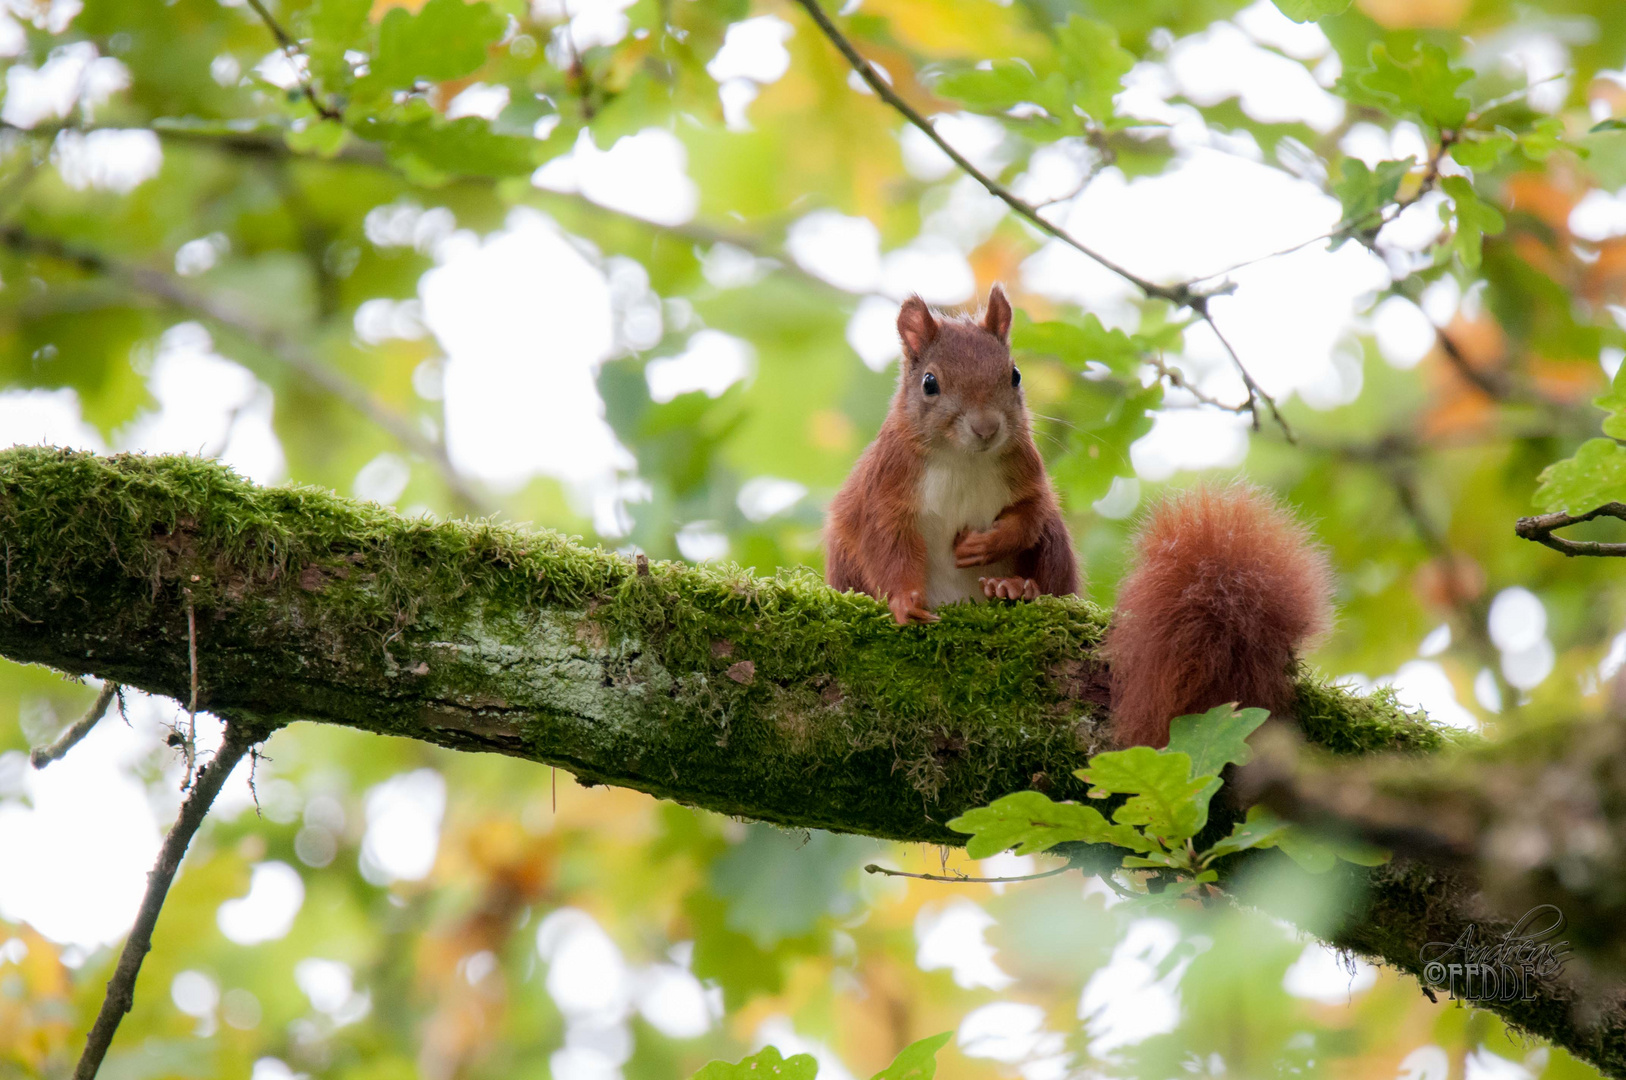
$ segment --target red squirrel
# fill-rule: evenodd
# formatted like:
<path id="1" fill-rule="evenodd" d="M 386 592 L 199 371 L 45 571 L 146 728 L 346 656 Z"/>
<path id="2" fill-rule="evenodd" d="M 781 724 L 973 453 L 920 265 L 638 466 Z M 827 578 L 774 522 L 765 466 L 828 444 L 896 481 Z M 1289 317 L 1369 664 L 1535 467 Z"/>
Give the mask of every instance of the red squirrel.
<path id="1" fill-rule="evenodd" d="M 1306 528 L 1267 492 L 1241 482 L 1171 493 L 1150 511 L 1136 535 L 1137 562 L 1120 586 L 1116 611 L 1102 650 L 1111 667 L 1111 714 L 1115 741 L 1121 746 L 1165 746 L 1173 717 L 1201 712 L 1228 702 L 1263 707 L 1278 715 L 1290 715 L 1295 697 L 1290 671 L 1302 651 L 1331 627 L 1332 572 L 1325 554 Z"/>
<path id="2" fill-rule="evenodd" d="M 912 296 L 902 305 L 897 323 L 903 354 L 898 387 L 884 423 L 831 504 L 827 527 L 827 582 L 838 591 L 855 590 L 885 600 L 898 624 L 937 621 L 930 609 L 946 603 L 1075 594 L 1080 578 L 1071 540 L 1041 458 L 1033 442 L 1018 369 L 1012 363 L 1008 342 L 1013 311 L 1001 287 L 995 284 L 982 320 L 935 316 L 920 297 Z"/>

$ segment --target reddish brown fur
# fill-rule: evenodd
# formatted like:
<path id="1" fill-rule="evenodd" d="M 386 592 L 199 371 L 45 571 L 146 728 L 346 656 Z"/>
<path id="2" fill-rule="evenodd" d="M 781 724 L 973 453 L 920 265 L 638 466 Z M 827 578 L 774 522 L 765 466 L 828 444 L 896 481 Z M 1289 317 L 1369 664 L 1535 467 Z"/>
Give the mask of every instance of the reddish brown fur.
<path id="1" fill-rule="evenodd" d="M 1289 715 L 1294 699 L 1289 669 L 1301 650 L 1330 627 L 1332 575 L 1326 556 L 1305 527 L 1268 493 L 1246 484 L 1236 483 L 1171 494 L 1151 511 L 1136 535 L 1138 562 L 1120 588 L 1116 616 L 1104 646 L 1111 664 L 1113 732 L 1119 745 L 1165 746 L 1172 718 L 1231 702 L 1267 708 L 1276 715 Z"/>
<path id="2" fill-rule="evenodd" d="M 898 622 L 934 620 L 926 605 L 928 557 L 925 539 L 917 526 L 924 473 L 929 455 L 957 446 L 998 424 L 1002 443 L 992 443 L 1012 498 L 986 531 L 963 530 L 952 542 L 957 567 L 983 566 L 1011 558 L 1018 578 L 987 578 L 982 585 L 987 596 L 1067 595 L 1078 591 L 1078 571 L 1069 536 L 1041 458 L 1034 446 L 1020 387 L 1011 386 L 1012 363 L 1007 342 L 1012 312 L 1001 288 L 994 286 L 982 321 L 935 318 L 921 299 L 912 296 L 900 310 L 898 326 L 904 351 L 899 384 L 887 418 L 831 505 L 827 525 L 827 582 L 836 589 L 861 591 L 886 600 Z M 928 371 L 942 379 L 943 392 L 931 399 L 923 394 L 920 382 Z"/>

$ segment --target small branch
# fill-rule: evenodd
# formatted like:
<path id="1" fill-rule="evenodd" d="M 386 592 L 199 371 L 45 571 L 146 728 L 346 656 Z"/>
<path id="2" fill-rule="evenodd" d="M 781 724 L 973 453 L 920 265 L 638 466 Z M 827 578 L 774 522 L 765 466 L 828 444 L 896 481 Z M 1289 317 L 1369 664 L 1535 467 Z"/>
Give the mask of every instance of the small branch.
<path id="1" fill-rule="evenodd" d="M 1515 532 L 1519 537 L 1539 543 L 1571 557 L 1578 556 L 1626 557 L 1626 543 L 1609 543 L 1589 541 L 1575 541 L 1554 535 L 1555 530 L 1605 516 L 1626 521 L 1626 503 L 1611 502 L 1580 515 L 1572 515 L 1560 512 L 1517 519 Z"/>
<path id="2" fill-rule="evenodd" d="M 119 693 L 119 683 L 109 680 L 104 682 L 100 692 L 94 702 L 84 715 L 50 744 L 33 749 L 30 755 L 30 762 L 35 769 L 41 769 L 64 756 L 93 729 L 105 714 L 112 700 Z"/>
<path id="3" fill-rule="evenodd" d="M 1193 291 L 1191 281 L 1169 286 L 1156 285 L 1093 249 L 1042 216 L 1037 208 L 1018 197 L 1005 186 L 981 171 L 938 133 L 930 121 L 906 101 L 881 77 L 823 11 L 817 0 L 795 0 L 878 97 L 895 110 L 946 154 L 962 171 L 1024 219 L 1048 235 L 1064 243 L 1141 290 L 1145 294 L 1194 311 L 1214 329 L 1241 375 L 1248 391 L 1256 431 L 1259 425 L 1257 402 L 1262 399 L 1288 439 L 1295 439 L 1272 398 L 1260 389 L 1218 329 L 1207 309 L 1208 294 Z"/>
<path id="4" fill-rule="evenodd" d="M 223 300 L 194 289 L 161 271 L 123 263 L 94 251 L 12 225 L 0 228 L 0 242 L 14 250 L 50 256 L 73 264 L 88 272 L 103 275 L 133 290 L 190 313 L 245 338 L 261 352 L 362 414 L 389 434 L 408 451 L 422 457 L 438 470 L 455 500 L 468 512 L 481 513 L 488 509 L 486 501 L 456 469 L 442 444 L 423 435 L 408 419 L 376 402 L 366 390 L 309 354 L 281 330 L 261 324 Z"/>
<path id="5" fill-rule="evenodd" d="M 867 864 L 864 869 L 867 873 L 947 883 L 984 883 L 999 884 L 1023 882 L 1056 876 L 1075 868 L 1071 864 L 1036 874 L 1008 877 L 973 877 L 960 874 L 938 875 L 906 872 L 882 867 L 877 864 Z"/>
<path id="6" fill-rule="evenodd" d="M 1185 286 L 1168 287 L 1154 284 L 1085 245 L 1065 231 L 1043 218 L 1033 206 L 1018 197 L 1002 184 L 982 172 L 939 134 L 929 120 L 910 105 L 876 72 L 822 10 L 816 0 L 795 0 L 806 11 L 827 39 L 833 44 L 870 88 L 885 102 L 924 134 L 964 172 L 1018 214 L 1046 233 L 1072 247 L 1105 268 L 1135 285 L 1148 295 L 1163 299 L 1180 306 L 1188 306 L 1191 298 Z"/>
<path id="7" fill-rule="evenodd" d="M 122 1019 L 133 1006 L 135 984 L 163 904 L 189 844 L 230 773 L 252 744 L 253 735 L 228 721 L 222 746 L 211 762 L 198 775 L 196 783 L 183 803 L 176 821 L 165 840 L 149 877 L 146 893 L 107 988 L 107 992 L 74 1073 L 74 1080 L 92 1080 L 96 1075 Z"/>
<path id="8" fill-rule="evenodd" d="M 299 45 L 280 25 L 259 0 L 246 0 L 271 32 L 298 74 L 302 91 L 316 111 L 325 119 L 336 121 L 342 120 L 342 113 L 320 99 L 311 82 L 307 71 L 299 66 L 303 53 Z"/>
<path id="9" fill-rule="evenodd" d="M 1436 336 L 1443 353 L 1455 371 L 1468 383 L 1495 401 L 1504 402 L 1510 397 L 1508 389 L 1501 380 L 1477 369 L 1469 362 L 1459 347 L 1443 329 L 1436 329 Z"/>

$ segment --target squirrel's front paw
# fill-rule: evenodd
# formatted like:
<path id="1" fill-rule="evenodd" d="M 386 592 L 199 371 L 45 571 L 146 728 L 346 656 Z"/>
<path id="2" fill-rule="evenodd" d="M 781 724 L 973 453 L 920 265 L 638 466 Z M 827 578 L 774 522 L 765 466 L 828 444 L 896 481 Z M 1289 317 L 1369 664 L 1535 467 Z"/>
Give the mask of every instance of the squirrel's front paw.
<path id="1" fill-rule="evenodd" d="M 999 535 L 997 530 L 964 530 L 955 537 L 954 550 L 957 568 L 966 568 L 990 564 L 1006 554 L 996 547 Z"/>
<path id="2" fill-rule="evenodd" d="M 938 621 L 938 617 L 929 611 L 924 605 L 924 597 L 921 590 L 910 590 L 888 596 L 888 606 L 899 627 L 912 622 L 930 623 Z"/>
<path id="3" fill-rule="evenodd" d="M 1039 596 L 1039 589 L 1036 580 L 1020 577 L 985 577 L 979 579 L 985 595 L 988 599 L 1033 600 Z"/>

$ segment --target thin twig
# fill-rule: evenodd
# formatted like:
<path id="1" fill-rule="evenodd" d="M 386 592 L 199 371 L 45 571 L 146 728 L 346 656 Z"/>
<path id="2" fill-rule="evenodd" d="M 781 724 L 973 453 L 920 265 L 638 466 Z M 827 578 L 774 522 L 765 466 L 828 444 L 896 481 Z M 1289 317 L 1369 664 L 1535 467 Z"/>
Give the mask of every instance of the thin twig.
<path id="1" fill-rule="evenodd" d="M 1239 414 L 1250 411 L 1250 405 L 1246 402 L 1236 405 L 1229 405 L 1207 394 L 1193 386 L 1179 368 L 1170 366 L 1159 356 L 1148 361 L 1160 377 L 1165 380 L 1172 386 L 1189 394 L 1198 402 L 1221 410 Z"/>
<path id="2" fill-rule="evenodd" d="M 1120 898 L 1129 900 L 1140 899 L 1140 895 L 1126 888 L 1119 883 L 1112 872 L 1098 874 L 1100 880 L 1105 884 Z"/>
<path id="3" fill-rule="evenodd" d="M 454 499 L 468 512 L 487 512 L 487 502 L 455 468 L 441 442 L 427 438 L 405 417 L 376 402 L 366 390 L 312 356 L 280 330 L 262 324 L 223 300 L 190 287 L 165 272 L 121 262 L 100 253 L 13 225 L 0 228 L 0 242 L 18 251 L 47 255 L 110 278 L 130 288 L 224 328 L 244 338 L 264 354 L 356 410 L 392 436 L 405 449 L 425 459 L 438 470 Z"/>
<path id="4" fill-rule="evenodd" d="M 1249 258 L 1193 279 L 1195 281 L 1205 281 L 1226 276 L 1235 271 L 1290 254 L 1316 243 L 1330 240 L 1357 229 L 1370 215 L 1350 223 L 1342 223 L 1334 230 L 1269 253 Z"/>
<path id="5" fill-rule="evenodd" d="M 1425 164 L 1425 170 L 1417 189 L 1406 197 L 1376 208 L 1360 218 L 1342 222 L 1331 231 L 1266 254 L 1249 258 L 1215 271 L 1191 278 L 1190 285 L 1226 276 L 1235 271 L 1290 254 L 1316 243 L 1356 234 L 1362 231 L 1373 215 L 1378 215 L 1380 227 L 1393 221 L 1406 209 L 1431 190 L 1438 179 L 1441 158 L 1457 138 L 1454 133 L 1447 133 Z"/>
<path id="6" fill-rule="evenodd" d="M 1442 329 L 1436 329 L 1436 336 L 1443 353 L 1455 371 L 1467 382 L 1495 401 L 1502 402 L 1507 401 L 1511 395 L 1509 389 L 1502 380 L 1479 370 L 1470 363 L 1454 340 Z"/>
<path id="7" fill-rule="evenodd" d="M 319 114 L 325 119 L 337 121 L 343 117 L 341 112 L 320 100 L 310 80 L 307 68 L 299 65 L 303 54 L 299 44 L 291 38 L 259 0 L 247 0 L 248 4 L 256 13 L 275 37 L 288 60 L 294 67 L 304 94 Z"/>
<path id="8" fill-rule="evenodd" d="M 196 715 L 199 689 L 197 643 L 195 611 L 192 601 L 188 598 L 187 605 L 189 670 L 190 674 L 190 694 L 188 706 L 188 729 L 184 746 L 186 761 L 186 772 L 182 790 L 187 790 L 191 785 L 196 762 Z"/>
<path id="9" fill-rule="evenodd" d="M 1524 97 L 1537 87 L 1568 77 L 1574 73 L 1571 69 L 1566 69 L 1530 83 L 1520 89 L 1490 100 L 1468 114 L 1463 126 L 1469 126 L 1494 109 Z"/>
<path id="10" fill-rule="evenodd" d="M 1275 421 L 1282 430 L 1284 438 L 1290 443 L 1296 443 L 1296 436 L 1280 411 L 1274 398 L 1259 386 L 1240 359 L 1236 351 L 1207 310 L 1207 297 L 1196 299 L 1193 309 L 1202 316 L 1226 352 L 1248 391 L 1248 403 L 1255 432 L 1261 427 L 1257 401 L 1263 400 Z"/>
<path id="11" fill-rule="evenodd" d="M 108 679 L 103 685 L 95 701 L 82 717 L 72 725 L 50 744 L 31 750 L 30 761 L 34 769 L 42 769 L 52 762 L 60 759 L 90 732 L 106 713 L 111 702 L 119 690 L 119 684 Z"/>
<path id="12" fill-rule="evenodd" d="M 133 1006 L 135 984 L 146 953 L 150 950 L 153 930 L 170 887 L 189 844 L 233 768 L 252 744 L 253 736 L 228 721 L 220 750 L 198 775 L 196 783 L 182 804 L 176 822 L 166 837 L 151 873 L 143 900 L 108 986 L 107 991 L 74 1074 L 74 1080 L 91 1080 L 95 1077 L 122 1019 Z"/>
<path id="13" fill-rule="evenodd" d="M 1576 515 L 1560 512 L 1517 519 L 1515 532 L 1519 537 L 1539 543 L 1569 556 L 1626 557 L 1626 543 L 1609 543 L 1589 541 L 1575 541 L 1554 535 L 1554 530 L 1605 516 L 1626 521 L 1626 503 L 1610 502 L 1583 514 Z"/>
<path id="14" fill-rule="evenodd" d="M 1029 881 L 1056 876 L 1075 868 L 1070 864 L 1049 871 L 1028 875 L 1009 877 L 973 877 L 960 874 L 937 875 L 907 872 L 885 868 L 873 863 L 865 866 L 865 871 L 873 874 L 949 883 L 992 883 L 999 884 Z"/>

